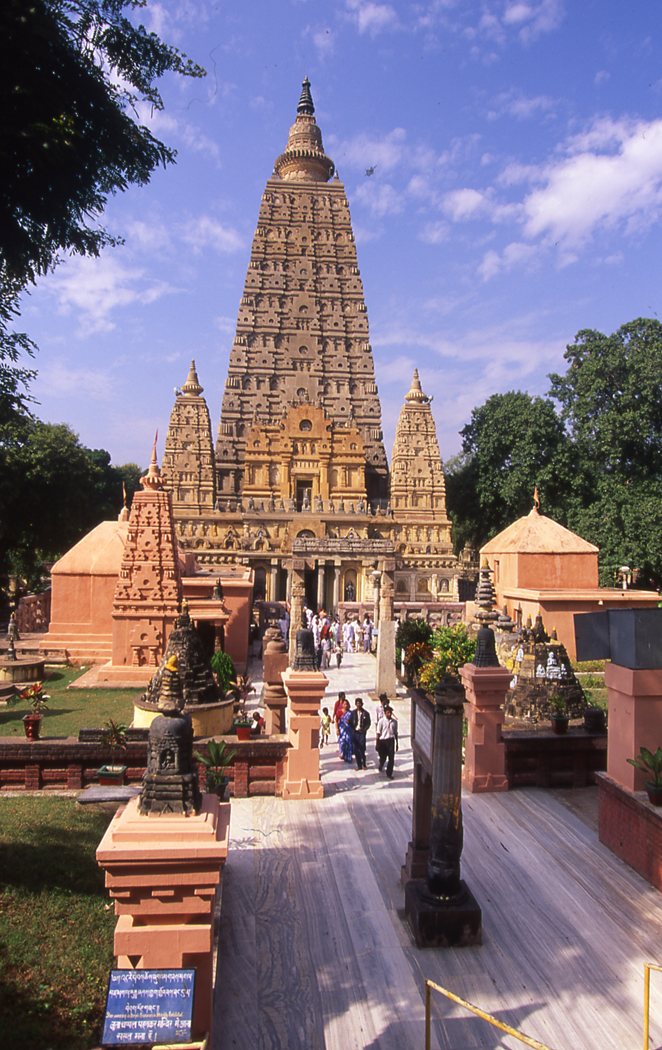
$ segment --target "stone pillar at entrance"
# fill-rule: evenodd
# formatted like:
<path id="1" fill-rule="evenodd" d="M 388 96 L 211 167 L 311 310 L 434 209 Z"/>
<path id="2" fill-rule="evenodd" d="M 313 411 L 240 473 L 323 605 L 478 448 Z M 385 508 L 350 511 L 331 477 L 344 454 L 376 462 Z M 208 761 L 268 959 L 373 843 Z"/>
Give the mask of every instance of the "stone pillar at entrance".
<path id="1" fill-rule="evenodd" d="M 340 564 L 336 562 L 334 566 L 333 595 L 332 601 L 333 603 L 333 611 L 334 615 L 337 615 L 339 602 L 340 602 L 340 584 L 341 568 Z"/>
<path id="2" fill-rule="evenodd" d="M 289 664 L 293 664 L 296 651 L 296 639 L 297 627 L 301 622 L 304 607 L 305 593 L 305 559 L 293 558 L 292 565 L 292 581 L 291 598 L 289 644 Z"/>
<path id="3" fill-rule="evenodd" d="M 324 607 L 325 599 L 325 568 L 326 564 L 324 560 L 318 559 L 316 563 L 317 571 L 317 607 L 316 611 Z"/>
<path id="4" fill-rule="evenodd" d="M 386 693 L 391 699 L 396 697 L 395 639 L 396 625 L 393 619 L 393 577 L 395 565 L 394 561 L 384 562 L 385 568 L 381 573 L 373 573 L 375 584 L 375 622 L 378 626 L 377 659 L 375 690 L 377 696 Z"/>
<path id="5" fill-rule="evenodd" d="M 271 561 L 270 583 L 270 601 L 274 602 L 278 600 L 278 590 L 277 586 L 278 576 L 278 562 L 273 560 Z"/>

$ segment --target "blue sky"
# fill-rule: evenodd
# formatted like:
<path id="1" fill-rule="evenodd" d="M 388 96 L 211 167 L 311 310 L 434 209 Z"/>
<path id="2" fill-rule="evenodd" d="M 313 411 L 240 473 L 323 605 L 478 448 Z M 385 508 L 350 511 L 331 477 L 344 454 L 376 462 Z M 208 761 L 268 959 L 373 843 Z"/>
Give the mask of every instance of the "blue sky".
<path id="1" fill-rule="evenodd" d="M 659 314 L 662 192 L 662 8 L 655 0 L 634 4 L 613 0 L 435 0 L 415 3 L 362 0 L 149 1 L 139 19 L 209 71 L 203 82 L 170 77 L 161 82 L 164 111 L 140 110 L 140 119 L 178 152 L 178 164 L 156 174 L 149 185 L 112 198 L 102 221 L 126 242 L 95 260 L 68 259 L 24 300 L 22 325 L 40 347 L 34 391 L 43 420 L 70 423 L 86 446 L 107 448 L 116 464 L 134 460 L 146 467 L 156 427 L 161 451 L 176 387 L 182 384 L 194 356 L 216 434 L 230 350 L 262 192 L 294 119 L 303 75 L 309 76 L 326 152 L 333 158 L 349 199 L 366 299 L 389 460 L 398 416 L 415 365 L 426 392 L 435 396 L 433 407 L 443 459 L 460 450 L 459 430 L 490 394 L 515 389 L 546 393 L 548 371 L 564 370 L 563 351 L 581 328 L 611 332 L 630 319 Z"/>

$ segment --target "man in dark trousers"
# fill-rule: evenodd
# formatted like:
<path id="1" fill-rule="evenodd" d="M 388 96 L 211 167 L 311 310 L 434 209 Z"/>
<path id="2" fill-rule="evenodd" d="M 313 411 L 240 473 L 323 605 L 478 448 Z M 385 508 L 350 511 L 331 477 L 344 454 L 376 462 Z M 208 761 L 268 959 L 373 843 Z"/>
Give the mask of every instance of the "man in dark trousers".
<path id="1" fill-rule="evenodd" d="M 398 734 L 397 721 L 393 716 L 391 705 L 384 705 L 383 716 L 379 721 L 376 728 L 377 736 L 377 744 L 380 761 L 379 767 L 380 773 L 386 762 L 386 774 L 389 779 L 393 778 L 394 754 L 398 747 Z"/>
<path id="2" fill-rule="evenodd" d="M 367 768 L 366 763 L 366 735 L 371 723 L 370 714 L 363 709 L 363 698 L 357 697 L 355 703 L 355 709 L 350 713 L 349 724 L 352 729 L 354 753 L 357 760 L 357 771 Z"/>

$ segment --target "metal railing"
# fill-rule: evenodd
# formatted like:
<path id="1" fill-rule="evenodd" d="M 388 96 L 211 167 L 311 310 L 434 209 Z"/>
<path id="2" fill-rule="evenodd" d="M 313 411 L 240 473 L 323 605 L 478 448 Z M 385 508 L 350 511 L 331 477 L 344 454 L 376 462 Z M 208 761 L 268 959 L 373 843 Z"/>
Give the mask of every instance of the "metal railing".
<path id="1" fill-rule="evenodd" d="M 551 1050 L 546 1045 L 521 1033 L 484 1011 L 430 980 L 426 980 L 425 995 L 425 1050 L 431 1050 L 431 989 L 435 990 L 454 1002 L 465 1008 L 484 1020 L 515 1038 L 535 1050 Z M 648 1050 L 647 1043 L 645 1036 L 644 1050 Z"/>
<path id="2" fill-rule="evenodd" d="M 647 963 L 644 966 L 644 1006 L 643 1029 L 643 1050 L 648 1050 L 649 1046 L 649 1023 L 650 1001 L 650 971 L 654 970 L 662 973 L 662 965 Z"/>

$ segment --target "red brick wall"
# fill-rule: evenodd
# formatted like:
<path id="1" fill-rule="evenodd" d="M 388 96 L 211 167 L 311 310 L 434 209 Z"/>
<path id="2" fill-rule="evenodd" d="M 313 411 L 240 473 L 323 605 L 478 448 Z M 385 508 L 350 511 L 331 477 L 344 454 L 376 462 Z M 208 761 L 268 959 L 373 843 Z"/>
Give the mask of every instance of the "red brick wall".
<path id="1" fill-rule="evenodd" d="M 98 768 L 112 759 L 110 749 L 98 743 L 80 742 L 73 738 L 62 740 L 17 741 L 13 738 L 0 738 L 0 791 L 23 790 L 80 790 L 95 783 Z M 241 743 L 232 737 L 225 738 L 229 749 L 237 749 L 237 754 L 229 771 L 230 783 L 229 792 L 237 798 L 258 795 L 282 795 L 285 757 L 290 745 L 284 736 L 261 738 Z M 127 764 L 127 783 L 140 784 L 145 769 L 147 756 L 147 742 L 129 743 L 121 764 Z M 202 742 L 195 742 L 195 749 L 206 755 L 206 745 Z M 204 767 L 198 764 L 201 787 L 205 784 Z"/>
<path id="2" fill-rule="evenodd" d="M 620 785 L 604 772 L 596 775 L 599 789 L 599 840 L 657 889 L 662 890 L 662 812 L 649 804 L 646 797 L 631 792 Z"/>

